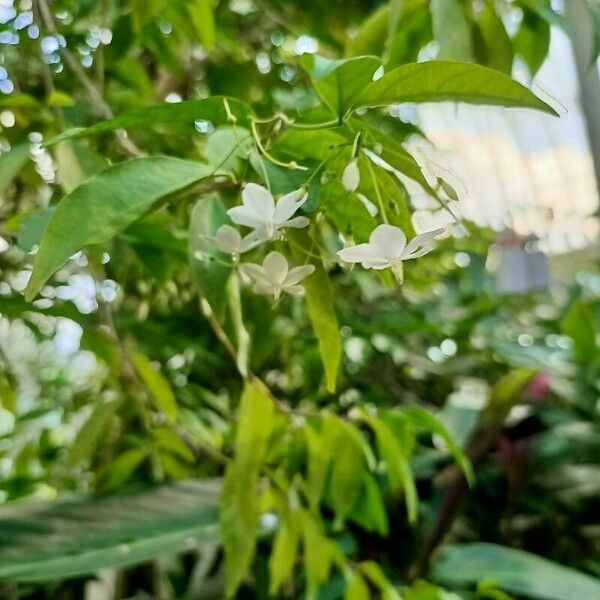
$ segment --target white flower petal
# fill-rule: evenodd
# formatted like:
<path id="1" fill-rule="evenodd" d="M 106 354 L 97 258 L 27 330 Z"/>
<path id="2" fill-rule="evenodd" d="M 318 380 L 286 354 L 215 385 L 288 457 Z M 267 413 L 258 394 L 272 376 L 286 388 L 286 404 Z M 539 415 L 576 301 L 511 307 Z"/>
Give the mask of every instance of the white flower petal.
<path id="1" fill-rule="evenodd" d="M 285 288 L 285 291 L 290 294 L 297 296 L 302 296 L 304 293 L 304 288 L 300 285 L 293 285 Z"/>
<path id="2" fill-rule="evenodd" d="M 369 269 L 382 270 L 391 267 L 392 265 L 391 261 L 387 258 L 383 257 L 372 257 L 366 259 L 361 262 L 361 264 L 365 269 Z"/>
<path id="3" fill-rule="evenodd" d="M 236 254 L 240 252 L 241 242 L 241 236 L 237 229 L 229 225 L 223 225 L 216 231 L 215 241 L 217 246 L 220 251 L 230 254 Z"/>
<path id="4" fill-rule="evenodd" d="M 272 283 L 256 282 L 253 287 L 253 291 L 258 294 L 271 296 L 272 295 L 278 297 L 280 293 L 280 289 L 278 286 L 274 286 Z"/>
<path id="5" fill-rule="evenodd" d="M 342 261 L 350 263 L 360 263 L 366 260 L 376 257 L 373 247 L 367 243 L 363 243 L 337 251 L 337 255 Z"/>
<path id="6" fill-rule="evenodd" d="M 349 192 L 355 192 L 359 186 L 360 180 L 360 173 L 357 160 L 355 157 L 345 168 L 342 174 L 341 182 L 345 190 Z"/>
<path id="7" fill-rule="evenodd" d="M 265 223 L 272 222 L 275 209 L 275 203 L 272 195 L 265 187 L 252 183 L 247 184 L 242 192 L 242 200 L 244 205 Z"/>
<path id="8" fill-rule="evenodd" d="M 269 273 L 267 273 L 263 266 L 257 264 L 251 263 L 245 263 L 240 266 L 240 271 L 242 275 L 250 279 L 256 283 L 260 283 L 262 285 L 272 285 L 272 281 L 270 277 Z"/>
<path id="9" fill-rule="evenodd" d="M 257 228 L 264 227 L 265 222 L 256 214 L 245 206 L 237 206 L 228 210 L 227 213 L 233 222 L 237 224 L 253 228 Z"/>
<path id="10" fill-rule="evenodd" d="M 263 268 L 268 274 L 270 280 L 274 283 L 281 285 L 285 280 L 288 274 L 289 266 L 285 257 L 280 253 L 276 251 L 271 251 L 265 258 L 263 262 Z"/>
<path id="11" fill-rule="evenodd" d="M 276 202 L 274 213 L 274 221 L 276 224 L 283 223 L 289 219 L 307 200 L 307 194 L 303 189 L 299 189 L 283 196 Z"/>
<path id="12" fill-rule="evenodd" d="M 291 269 L 290 270 L 284 282 L 284 287 L 293 286 L 303 279 L 310 275 L 315 271 L 315 267 L 313 265 L 307 264 L 308 265 L 298 266 Z"/>
<path id="13" fill-rule="evenodd" d="M 369 244 L 374 247 L 375 253 L 380 256 L 392 259 L 400 258 L 406 246 L 406 236 L 400 228 L 387 224 L 381 224 L 374 229 L 369 238 Z"/>
<path id="14" fill-rule="evenodd" d="M 434 244 L 434 238 L 441 234 L 446 230 L 443 227 L 432 231 L 425 232 L 414 237 L 406 246 L 402 254 L 403 260 L 417 258 L 424 255 L 432 249 Z"/>
<path id="15" fill-rule="evenodd" d="M 303 216 L 300 216 L 286 221 L 281 225 L 282 227 L 301 228 L 308 226 L 310 222 L 308 218 Z"/>
<path id="16" fill-rule="evenodd" d="M 266 237 L 264 233 L 259 230 L 255 230 L 243 238 L 240 242 L 240 247 L 239 252 L 243 253 L 254 248 L 265 241 L 266 241 Z"/>

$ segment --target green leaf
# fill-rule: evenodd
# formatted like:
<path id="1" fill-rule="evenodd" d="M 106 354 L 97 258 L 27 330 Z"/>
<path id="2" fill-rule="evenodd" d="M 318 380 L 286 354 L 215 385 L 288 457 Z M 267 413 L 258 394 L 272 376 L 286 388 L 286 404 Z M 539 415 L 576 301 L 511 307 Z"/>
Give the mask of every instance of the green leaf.
<path id="1" fill-rule="evenodd" d="M 0 193 L 2 193 L 19 173 L 29 159 L 29 143 L 24 143 L 15 146 L 9 151 L 0 154 Z"/>
<path id="2" fill-rule="evenodd" d="M 372 151 L 379 156 L 389 165 L 419 184 L 428 192 L 433 193 L 419 165 L 412 155 L 391 135 L 387 135 L 376 128 L 366 123 L 363 119 L 351 118 L 348 124 L 356 131 L 361 130 L 365 132 L 365 145 Z"/>
<path id="3" fill-rule="evenodd" d="M 514 52 L 524 60 L 528 67 L 531 78 L 535 76 L 544 62 L 549 52 L 550 38 L 550 26 L 548 22 L 531 10 L 523 9 L 523 17 L 519 29 L 513 41 Z"/>
<path id="4" fill-rule="evenodd" d="M 206 48 L 211 49 L 215 46 L 216 29 L 213 11 L 213 0 L 186 0 L 185 4 L 192 23 L 202 43 Z"/>
<path id="5" fill-rule="evenodd" d="M 107 160 L 88 147 L 80 143 L 66 141 L 57 145 L 54 153 L 57 165 L 57 180 L 62 189 L 66 193 L 70 193 L 87 179 L 106 168 L 109 164 Z"/>
<path id="6" fill-rule="evenodd" d="M 371 595 L 368 587 L 362 576 L 357 572 L 353 572 L 349 582 L 347 583 L 344 594 L 344 600 L 371 600 Z"/>
<path id="7" fill-rule="evenodd" d="M 118 489 L 129 480 L 140 465 L 150 454 L 150 448 L 144 447 L 140 447 L 127 450 L 121 454 L 112 462 L 107 465 L 106 469 L 98 474 L 99 479 L 101 479 L 103 491 L 113 491 Z"/>
<path id="8" fill-rule="evenodd" d="M 147 357 L 139 352 L 134 352 L 131 358 L 140 377 L 152 395 L 157 406 L 164 415 L 171 421 L 176 421 L 178 412 L 176 399 L 169 383 L 162 374 L 158 370 L 154 369 L 151 363 Z"/>
<path id="9" fill-rule="evenodd" d="M 197 543 L 217 541 L 217 510 L 219 487 L 215 480 L 181 482 L 149 490 L 100 498 L 74 498 L 49 502 L 25 502 L 0 506 L 0 579 L 14 581 L 52 581 L 89 575 L 105 569 L 120 569 L 149 561 L 160 556 L 189 550 L 189 539 L 195 539 Z"/>
<path id="10" fill-rule="evenodd" d="M 314 332 L 318 340 L 320 353 L 324 368 L 327 390 L 331 393 L 335 392 L 339 367 L 341 362 L 342 350 L 339 328 L 334 306 L 334 295 L 330 281 L 321 261 L 311 258 L 309 262 L 315 266 L 315 272 L 303 281 L 308 311 Z M 292 252 L 298 261 L 305 262 L 306 256 L 299 248 L 311 249 L 312 245 L 309 235 L 305 230 L 289 230 L 287 234 L 294 245 Z"/>
<path id="11" fill-rule="evenodd" d="M 308 511 L 300 511 L 300 521 L 302 533 L 305 568 L 307 587 L 307 599 L 311 600 L 315 599 L 318 588 L 328 579 L 331 566 L 332 553 L 329 540 L 325 536 L 319 523 L 314 515 Z"/>
<path id="12" fill-rule="evenodd" d="M 225 555 L 227 596 L 232 597 L 244 578 L 253 560 L 256 548 L 260 517 L 257 487 L 260 467 L 266 452 L 268 440 L 271 434 L 275 421 L 274 405 L 259 381 L 248 381 L 245 385 L 240 404 L 238 426 L 235 443 L 235 455 L 225 471 L 220 512 L 221 530 Z"/>
<path id="13" fill-rule="evenodd" d="M 430 7 L 434 37 L 439 45 L 438 59 L 469 61 L 473 59 L 473 52 L 471 38 L 471 27 L 465 9 L 461 0 L 431 0 Z"/>
<path id="14" fill-rule="evenodd" d="M 389 525 L 385 507 L 380 490 L 374 478 L 369 473 L 363 472 L 363 485 L 360 496 L 356 501 L 348 518 L 367 531 L 372 531 L 382 536 L 387 536 L 389 532 Z"/>
<path id="15" fill-rule="evenodd" d="M 111 400 L 104 402 L 100 402 L 95 405 L 89 417 L 78 432 L 69 451 L 69 462 L 70 466 L 74 466 L 90 458 L 96 449 L 103 435 L 120 405 L 120 401 L 116 400 Z"/>
<path id="16" fill-rule="evenodd" d="M 355 102 L 353 108 L 383 106 L 395 103 L 414 102 L 437 102 L 448 101 L 495 105 L 510 107 L 526 107 L 538 109 L 556 115 L 556 111 L 526 88 L 509 77 L 495 70 L 475 64 L 440 61 L 409 64 L 396 68 L 368 86 L 364 92 Z"/>
<path id="17" fill-rule="evenodd" d="M 239 159 L 245 157 L 253 144 L 253 139 L 248 130 L 240 127 L 228 127 L 220 127 L 213 133 L 208 138 L 205 149 L 205 155 L 208 162 L 216 167 L 228 170 L 236 170 L 239 165 Z"/>
<path id="18" fill-rule="evenodd" d="M 206 99 L 185 101 L 177 103 L 168 103 L 131 110 L 110 120 L 103 121 L 87 128 L 77 128 L 69 130 L 47 141 L 46 146 L 51 145 L 60 141 L 93 135 L 121 128 L 130 129 L 140 128 L 144 129 L 157 125 L 166 127 L 185 126 L 192 130 L 196 121 L 207 121 L 215 127 L 221 125 L 231 124 L 225 106 L 226 101 L 229 106 L 232 114 L 236 119 L 238 125 L 246 125 L 252 113 L 250 108 L 245 104 L 235 99 L 216 96 Z"/>
<path id="19" fill-rule="evenodd" d="M 380 456 L 385 466 L 392 493 L 395 493 L 401 489 L 404 493 L 408 518 L 411 523 L 416 522 L 418 514 L 418 499 L 416 487 L 411 469 L 408 460 L 400 443 L 387 423 L 377 417 L 369 415 L 363 412 L 362 418 L 374 431 Z"/>
<path id="20" fill-rule="evenodd" d="M 23 215 L 19 219 L 19 225 L 17 237 L 17 242 L 20 248 L 28 252 L 32 249 L 35 244 L 39 244 L 45 229 L 49 221 L 56 209 L 53 205 L 46 208 Z"/>
<path id="21" fill-rule="evenodd" d="M 227 297 L 226 292 L 227 282 L 231 273 L 232 268 L 227 264 L 231 262 L 231 257 L 219 251 L 214 241 L 217 229 L 223 224 L 230 223 L 224 204 L 218 196 L 212 195 L 198 201 L 194 207 L 191 216 L 188 242 L 189 246 L 189 259 L 191 264 L 194 281 L 203 297 L 207 300 L 213 310 L 220 320 L 224 317 Z"/>
<path id="22" fill-rule="evenodd" d="M 298 551 L 299 543 L 299 534 L 293 513 L 283 518 L 281 525 L 276 534 L 271 554 L 269 558 L 269 573 L 270 577 L 269 594 L 276 595 L 283 584 L 291 578 L 293 571 Z"/>
<path id="23" fill-rule="evenodd" d="M 373 561 L 366 561 L 359 564 L 359 568 L 375 587 L 379 589 L 382 595 L 382 600 L 401 600 L 399 595 L 387 578 L 379 565 Z"/>
<path id="24" fill-rule="evenodd" d="M 380 58 L 373 56 L 362 56 L 348 59 L 332 60 L 316 55 L 302 55 L 300 63 L 310 76 L 315 89 L 325 104 L 331 109 L 341 122 L 356 100 L 362 93 L 365 87 L 372 82 L 374 73 L 381 65 Z"/>
<path id="25" fill-rule="evenodd" d="M 413 423 L 419 427 L 436 434 L 442 438 L 455 460 L 462 470 L 469 485 L 473 485 L 474 481 L 474 475 L 472 466 L 469 460 L 444 426 L 438 419 L 427 411 L 416 406 L 411 406 L 403 410 L 403 414 Z"/>
<path id="26" fill-rule="evenodd" d="M 350 431 L 352 426 L 341 421 L 336 417 L 332 416 L 325 421 L 325 428 L 331 428 L 334 435 L 334 457 L 331 468 L 328 499 L 330 500 L 335 516 L 334 523 L 334 529 L 340 529 L 359 497 L 363 486 L 363 476 L 365 464 L 362 445 L 356 438 L 355 432 Z"/>
<path id="27" fill-rule="evenodd" d="M 346 45 L 346 56 L 358 56 L 367 54 L 374 55 L 382 55 L 385 47 L 386 37 L 388 30 L 388 24 L 390 16 L 390 8 L 389 4 L 383 4 L 363 21 L 355 35 L 349 38 Z"/>
<path id="28" fill-rule="evenodd" d="M 490 580 L 499 588 L 522 597 L 546 600 L 597 600 L 600 596 L 600 581 L 590 576 L 540 557 L 523 551 L 486 543 L 444 546 L 439 557 L 435 563 L 433 571 L 435 579 L 443 584 L 462 587 L 473 586 L 483 579 Z"/>
<path id="29" fill-rule="evenodd" d="M 560 323 L 562 332 L 570 337 L 574 343 L 574 355 L 577 361 L 583 364 L 588 364 L 599 355 L 598 348 L 596 341 L 596 327 L 593 313 L 589 306 L 584 303 L 580 300 L 576 300 L 570 307 Z"/>
<path id="30" fill-rule="evenodd" d="M 106 242 L 152 209 L 157 201 L 168 195 L 181 190 L 211 175 L 213 169 L 200 163 L 162 156 L 132 159 L 109 168 L 84 183 L 63 198 L 51 218 L 44 232 L 39 251 L 34 260 L 32 275 L 25 293 L 27 301 L 32 300 L 53 273 L 65 263 L 69 257 L 86 246 Z"/>
<path id="31" fill-rule="evenodd" d="M 482 39 L 485 47 L 485 64 L 489 67 L 510 75 L 512 70 L 513 56 L 513 43 L 505 28 L 502 20 L 496 11 L 492 0 L 486 0 L 485 7 L 478 15 L 476 21 Z"/>

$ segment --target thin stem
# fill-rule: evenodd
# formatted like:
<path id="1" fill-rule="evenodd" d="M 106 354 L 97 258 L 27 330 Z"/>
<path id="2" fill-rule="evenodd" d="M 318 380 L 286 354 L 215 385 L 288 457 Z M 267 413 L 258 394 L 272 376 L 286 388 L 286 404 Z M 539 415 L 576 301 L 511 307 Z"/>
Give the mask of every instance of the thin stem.
<path id="1" fill-rule="evenodd" d="M 374 189 L 379 206 L 383 222 L 388 224 L 388 220 L 383 199 L 381 193 L 379 186 L 374 173 L 372 164 L 370 158 L 366 162 L 373 183 Z"/>
<path id="2" fill-rule="evenodd" d="M 290 127 L 295 129 L 306 130 L 317 130 L 330 128 L 334 128 L 339 126 L 339 121 L 336 119 L 320 123 L 299 123 L 292 121 L 285 123 Z"/>
<path id="3" fill-rule="evenodd" d="M 277 159 L 270 154 L 266 149 L 262 143 L 258 131 L 256 124 L 256 122 L 253 118 L 251 121 L 251 130 L 252 134 L 260 153 L 272 163 L 285 168 L 297 170 L 303 170 L 307 172 L 308 168 L 298 164 L 293 161 L 286 163 Z"/>
<path id="4" fill-rule="evenodd" d="M 111 119 L 114 115 L 111 109 L 94 83 L 88 76 L 78 60 L 67 48 L 61 48 L 60 51 L 68 67 L 79 80 L 87 92 L 92 103 L 98 112 L 106 119 Z M 37 0 L 37 4 L 42 21 L 45 27 L 51 34 L 55 36 L 59 35 L 52 13 L 46 0 Z M 129 154 L 133 156 L 140 156 L 144 153 L 129 139 L 124 129 L 116 129 L 115 134 L 122 148 Z"/>

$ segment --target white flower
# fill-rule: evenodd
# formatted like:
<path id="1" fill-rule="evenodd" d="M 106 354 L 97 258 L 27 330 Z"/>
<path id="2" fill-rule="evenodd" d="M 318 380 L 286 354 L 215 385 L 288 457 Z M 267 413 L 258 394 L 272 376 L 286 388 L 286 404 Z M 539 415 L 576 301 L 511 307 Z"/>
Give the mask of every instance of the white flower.
<path id="1" fill-rule="evenodd" d="M 239 255 L 255 247 L 263 241 L 260 236 L 253 232 L 242 238 L 238 230 L 229 225 L 223 225 L 216 231 L 215 242 L 219 250 L 230 255 Z"/>
<path id="2" fill-rule="evenodd" d="M 309 220 L 303 216 L 291 218 L 298 209 L 306 201 L 307 196 L 304 190 L 300 189 L 285 195 L 275 203 L 273 196 L 267 189 L 254 183 L 246 184 L 242 194 L 243 205 L 232 208 L 226 212 L 235 224 L 252 227 L 263 241 L 279 239 L 281 235 L 279 230 L 287 227 L 302 228 L 309 224 Z"/>
<path id="3" fill-rule="evenodd" d="M 247 263 L 240 266 L 240 270 L 242 274 L 247 276 L 253 281 L 254 285 L 253 289 L 257 293 L 265 295 L 273 295 L 274 299 L 279 299 L 282 293 L 285 292 L 295 295 L 300 295 L 304 292 L 302 286 L 298 285 L 301 280 L 313 273 L 315 269 L 313 265 L 306 265 L 290 268 L 286 259 L 281 253 L 274 251 L 268 254 L 265 258 L 262 265 Z"/>
<path id="4" fill-rule="evenodd" d="M 360 180 L 360 173 L 357 158 L 353 158 L 348 164 L 343 171 L 341 180 L 342 184 L 346 191 L 351 192 L 355 192 L 359 186 Z"/>
<path id="5" fill-rule="evenodd" d="M 423 233 L 416 236 L 407 244 L 406 236 L 400 228 L 385 223 L 375 228 L 369 237 L 369 242 L 342 249 L 336 253 L 342 261 L 350 263 L 360 263 L 364 268 L 380 270 L 391 268 L 400 283 L 402 279 L 402 261 L 417 258 L 429 252 L 433 247 L 434 238 L 444 232 L 443 228 Z"/>

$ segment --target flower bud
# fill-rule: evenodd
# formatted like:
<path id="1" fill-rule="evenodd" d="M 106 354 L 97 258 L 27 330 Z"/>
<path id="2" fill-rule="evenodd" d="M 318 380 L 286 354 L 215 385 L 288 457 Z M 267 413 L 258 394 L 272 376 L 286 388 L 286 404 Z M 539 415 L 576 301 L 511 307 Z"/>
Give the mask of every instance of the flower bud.
<path id="1" fill-rule="evenodd" d="M 359 186 L 360 180 L 360 174 L 358 166 L 358 162 L 356 158 L 353 158 L 348 164 L 345 168 L 342 175 L 342 184 L 345 190 L 349 192 L 355 192 Z"/>

